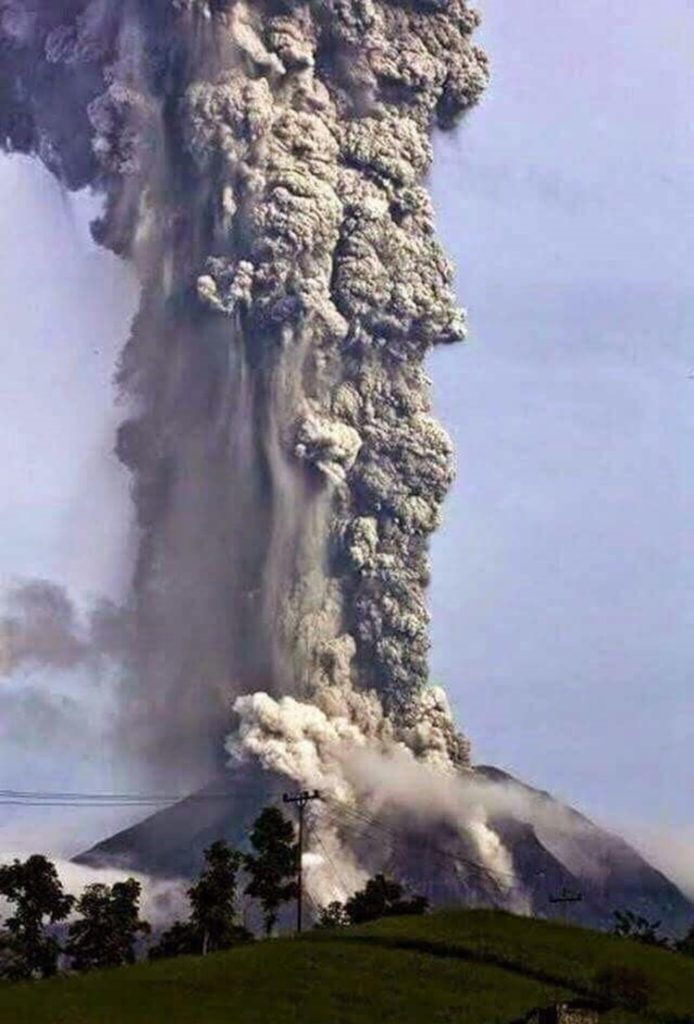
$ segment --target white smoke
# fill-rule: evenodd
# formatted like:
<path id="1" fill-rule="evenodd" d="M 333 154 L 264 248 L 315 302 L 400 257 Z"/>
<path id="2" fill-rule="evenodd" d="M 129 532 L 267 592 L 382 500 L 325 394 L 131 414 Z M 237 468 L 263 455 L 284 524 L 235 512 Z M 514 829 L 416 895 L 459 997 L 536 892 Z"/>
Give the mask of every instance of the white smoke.
<path id="1" fill-rule="evenodd" d="M 102 884 L 111 886 L 128 878 L 134 878 L 142 886 L 141 905 L 141 917 L 149 922 L 155 930 L 166 927 L 174 920 L 186 918 L 191 910 L 186 893 L 189 883 L 183 880 L 154 878 L 140 873 L 109 868 L 96 868 L 77 865 L 68 860 L 53 859 L 65 892 L 77 898 L 89 884 Z M 24 860 L 32 854 L 24 850 L 15 850 L 10 854 L 0 852 L 0 864 L 7 864 L 15 859 Z M 6 902 L 0 898 L 0 922 L 8 910 Z"/>
<path id="2" fill-rule="evenodd" d="M 450 714 L 441 691 L 424 691 L 422 713 L 414 729 L 400 729 L 383 713 L 377 695 L 329 687 L 318 692 L 315 704 L 305 704 L 291 697 L 276 699 L 263 692 L 236 699 L 234 707 L 240 723 L 226 743 L 232 759 L 257 758 L 265 768 L 294 780 L 298 786 L 319 789 L 325 808 L 312 815 L 308 851 L 319 856 L 308 872 L 309 889 L 322 903 L 351 894 L 378 865 L 368 858 L 362 862 L 353 839 L 354 827 L 366 833 L 373 824 L 387 824 L 383 847 L 388 847 L 388 829 L 418 830 L 435 834 L 443 825 L 459 836 L 472 858 L 516 911 L 526 909 L 529 904 L 516 879 L 512 857 L 494 825 L 497 820 L 511 820 L 531 826 L 544 846 L 566 867 L 597 878 L 606 867 L 594 857 L 594 823 L 541 793 L 511 781 L 490 779 L 471 769 L 462 769 L 446 755 L 446 729 L 436 730 L 432 707 L 443 717 Z M 587 850 L 593 849 L 592 863 L 583 863 Z M 345 814 L 350 825 L 348 834 L 343 827 Z"/>
<path id="3" fill-rule="evenodd" d="M 276 700 L 264 692 L 238 698 L 233 707 L 239 718 L 239 729 L 226 742 L 233 759 L 257 758 L 264 767 L 294 780 L 298 785 L 318 789 L 329 810 L 347 809 L 363 817 L 451 826 L 476 849 L 477 857 L 503 890 L 511 889 L 514 879 L 512 859 L 488 821 L 492 813 L 504 807 L 500 792 L 473 781 L 472 773 L 461 773 L 446 754 L 445 729 L 437 731 L 429 714 L 413 729 L 397 730 L 382 709 L 376 695 L 329 687 L 318 693 L 315 704 L 305 704 L 289 696 Z M 351 843 L 346 843 L 338 821 L 319 813 L 313 817 L 310 852 L 320 855 L 309 874 L 309 889 L 323 902 L 348 895 L 367 877 L 370 865 L 359 863 Z M 422 711 L 437 707 L 442 716 L 450 715 L 442 692 L 424 691 Z"/>
<path id="4" fill-rule="evenodd" d="M 694 900 L 694 826 L 673 827 L 627 824 L 620 827 L 620 831 L 626 836 L 648 861 L 674 881 L 690 900 Z"/>

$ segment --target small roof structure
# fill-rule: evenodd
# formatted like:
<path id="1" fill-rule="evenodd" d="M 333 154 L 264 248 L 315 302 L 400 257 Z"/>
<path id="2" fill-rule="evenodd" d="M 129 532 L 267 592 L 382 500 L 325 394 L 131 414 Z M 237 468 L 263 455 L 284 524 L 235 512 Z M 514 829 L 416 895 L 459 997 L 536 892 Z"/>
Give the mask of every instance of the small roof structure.
<path id="1" fill-rule="evenodd" d="M 602 1015 L 607 1009 L 604 1004 L 590 999 L 578 999 L 569 1001 L 559 1002 L 547 1007 L 536 1008 L 519 1021 L 513 1022 L 513 1024 L 599 1024 Z"/>

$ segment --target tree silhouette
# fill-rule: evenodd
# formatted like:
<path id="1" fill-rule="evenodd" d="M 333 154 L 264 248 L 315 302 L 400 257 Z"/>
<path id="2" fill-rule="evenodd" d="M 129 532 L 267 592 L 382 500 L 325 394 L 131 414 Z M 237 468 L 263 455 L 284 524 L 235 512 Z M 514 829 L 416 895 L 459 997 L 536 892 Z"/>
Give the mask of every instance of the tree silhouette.
<path id="1" fill-rule="evenodd" d="M 103 884 L 94 884 L 87 887 L 75 906 L 81 917 L 70 925 L 66 952 L 72 959 L 72 966 L 79 971 L 135 963 L 135 947 L 138 936 L 150 933 L 150 925 L 139 917 L 140 884 L 131 878 L 110 887 Z"/>
<path id="2" fill-rule="evenodd" d="M 244 857 L 244 867 L 250 878 L 244 892 L 260 902 L 263 912 L 265 932 L 269 937 L 277 923 L 279 907 L 297 895 L 297 884 L 296 880 L 298 848 L 294 838 L 294 826 L 277 807 L 266 807 L 254 823 L 249 839 L 254 852 Z"/>
<path id="3" fill-rule="evenodd" d="M 6 935 L 1 959 L 6 977 L 16 978 L 47 977 L 56 974 L 60 946 L 56 938 L 47 933 L 47 926 L 65 920 L 75 900 L 65 893 L 54 865 L 42 855 L 33 855 L 23 862 L 16 860 L 10 865 L 0 866 L 0 894 L 14 907 L 14 913 L 5 922 Z"/>
<path id="4" fill-rule="evenodd" d="M 205 868 L 187 894 L 192 908 L 191 917 L 187 922 L 176 921 L 162 936 L 149 955 L 152 960 L 189 954 L 204 954 L 229 948 L 251 938 L 250 933 L 238 924 L 236 919 L 237 875 L 242 862 L 242 855 L 219 839 L 205 851 Z"/>
<path id="5" fill-rule="evenodd" d="M 630 910 L 615 910 L 613 914 L 615 921 L 613 929 L 614 934 L 622 937 L 629 938 L 647 945 L 660 946 L 668 946 L 668 940 L 659 936 L 658 931 L 661 925 L 661 921 L 652 921 Z"/>
<path id="6" fill-rule="evenodd" d="M 242 855 L 222 840 L 217 840 L 205 852 L 206 866 L 195 884 L 187 891 L 192 907 L 191 921 L 201 937 L 201 952 L 206 952 L 228 948 L 238 940 L 244 930 L 237 927 L 236 916 L 237 875 L 242 862 Z"/>
<path id="7" fill-rule="evenodd" d="M 345 927 L 351 923 L 346 911 L 344 904 L 339 901 L 333 901 L 327 905 L 321 908 L 320 914 L 318 920 L 315 925 L 315 929 L 326 930 L 335 929 Z"/>
<path id="8" fill-rule="evenodd" d="M 184 922 L 177 920 L 165 931 L 161 935 L 158 942 L 149 950 L 148 957 L 153 960 L 172 958 L 184 955 L 201 955 L 203 939 L 198 929 L 190 920 Z"/>
<path id="9" fill-rule="evenodd" d="M 382 874 L 377 874 L 367 882 L 363 890 L 355 893 L 345 904 L 345 911 L 351 924 L 358 924 L 384 917 L 424 914 L 428 907 L 427 898 L 418 895 L 404 899 L 404 889 L 398 882 L 388 879 Z"/>

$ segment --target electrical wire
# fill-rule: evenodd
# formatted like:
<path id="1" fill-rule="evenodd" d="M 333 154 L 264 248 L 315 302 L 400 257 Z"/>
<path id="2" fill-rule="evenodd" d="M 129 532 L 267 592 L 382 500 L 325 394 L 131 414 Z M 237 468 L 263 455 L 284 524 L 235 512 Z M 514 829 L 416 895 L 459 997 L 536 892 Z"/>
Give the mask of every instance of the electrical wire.
<path id="1" fill-rule="evenodd" d="M 220 794 L 210 793 L 176 794 L 108 793 L 38 791 L 0 790 L 0 805 L 21 806 L 84 806 L 89 807 L 112 806 L 153 806 L 183 802 L 226 801 L 234 799 L 233 793 Z"/>
<path id="2" fill-rule="evenodd" d="M 516 881 L 516 875 L 510 872 L 500 871 L 493 871 L 481 863 L 438 846 L 427 839 L 427 850 L 478 872 L 494 883 L 497 889 L 506 896 L 510 896 L 515 892 L 525 895 L 526 887 Z M 340 801 L 333 800 L 332 802 L 340 812 L 348 814 L 357 823 L 362 822 L 368 826 L 389 835 L 396 840 L 410 838 L 410 834 L 404 830 L 393 826 L 386 825 L 369 817 L 355 808 Z M 540 869 L 531 873 L 531 877 L 537 879 L 546 878 L 546 871 Z M 348 824 L 344 820 L 334 816 L 333 821 L 337 824 Z M 498 882 L 499 878 L 508 880 L 502 889 Z"/>
<path id="3" fill-rule="evenodd" d="M 482 875 L 500 890 L 499 878 L 508 878 L 515 882 L 516 876 L 509 872 L 494 872 L 481 863 L 438 846 L 428 840 L 427 847 L 429 851 L 470 869 Z M 372 819 L 348 805 L 334 801 L 340 813 L 348 815 L 352 819 L 351 823 L 345 821 L 338 818 L 337 824 L 351 824 L 354 829 L 360 824 L 379 831 L 397 841 L 409 838 L 405 830 L 386 825 Z"/>
<path id="4" fill-rule="evenodd" d="M 40 790 L 32 791 L 5 789 L 0 791 L 0 806 L 17 807 L 128 808 L 156 808 L 183 802 L 229 801 L 234 799 L 234 793 L 158 794 L 152 793 L 102 793 Z M 330 799 L 317 812 L 317 818 L 323 817 L 340 827 L 362 832 L 364 828 L 375 830 L 398 842 L 412 837 L 403 829 L 377 821 L 353 807 L 341 801 Z M 510 872 L 493 871 L 483 864 L 444 848 L 427 840 L 427 850 L 454 863 L 482 876 L 493 884 L 498 891 L 508 895 L 515 889 L 522 889 L 516 882 L 516 876 Z M 334 862 L 321 840 L 316 837 L 342 889 L 347 890 Z M 503 891 L 499 881 L 504 878 L 513 881 L 515 885 L 505 885 Z M 541 877 L 546 873 L 539 871 L 534 876 Z"/>
<path id="5" fill-rule="evenodd" d="M 102 793 L 46 790 L 30 791 L 3 789 L 0 793 L 0 806 L 13 807 L 45 807 L 104 808 L 114 807 L 127 808 L 139 808 L 160 807 L 181 802 L 229 801 L 234 798 L 232 793 L 157 794 L 151 793 Z M 371 828 L 398 842 L 407 837 L 407 832 L 377 821 L 347 804 L 333 799 L 320 813 L 324 814 L 332 807 L 334 814 L 334 824 L 355 829 Z M 437 846 L 428 840 L 427 847 L 431 852 L 455 862 L 481 874 L 499 888 L 498 878 L 504 875 L 515 880 L 515 876 L 502 872 L 492 872 L 482 864 Z"/>
<path id="6" fill-rule="evenodd" d="M 323 842 L 318 832 L 316 832 L 313 837 L 320 847 L 323 852 L 324 856 L 330 867 L 340 890 L 346 894 L 350 892 L 350 887 L 346 885 L 342 876 L 336 865 L 334 860 Z"/>

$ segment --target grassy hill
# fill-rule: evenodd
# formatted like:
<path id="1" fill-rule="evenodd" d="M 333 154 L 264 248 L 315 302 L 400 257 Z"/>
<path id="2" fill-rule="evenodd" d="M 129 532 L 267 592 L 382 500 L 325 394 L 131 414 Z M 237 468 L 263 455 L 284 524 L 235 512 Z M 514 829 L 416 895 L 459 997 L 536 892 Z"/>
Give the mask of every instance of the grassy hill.
<path id="1" fill-rule="evenodd" d="M 616 1009 L 605 1018 L 606 1024 L 694 1022 L 694 960 L 591 931 L 489 911 L 454 911 L 417 918 L 387 920 L 337 933 L 311 933 L 300 939 L 279 939 L 204 958 L 184 958 L 28 985 L 0 986 L 0 1021 L 4 1024 L 255 1024 L 368 1024 L 375 1021 L 396 1024 L 506 1024 L 535 1006 L 590 991 L 597 971 L 622 964 L 640 968 L 650 981 L 653 996 L 648 1014 L 636 1015 Z"/>

